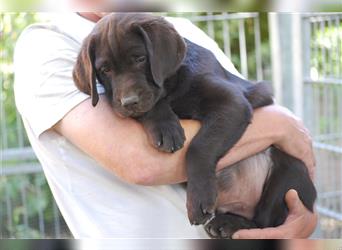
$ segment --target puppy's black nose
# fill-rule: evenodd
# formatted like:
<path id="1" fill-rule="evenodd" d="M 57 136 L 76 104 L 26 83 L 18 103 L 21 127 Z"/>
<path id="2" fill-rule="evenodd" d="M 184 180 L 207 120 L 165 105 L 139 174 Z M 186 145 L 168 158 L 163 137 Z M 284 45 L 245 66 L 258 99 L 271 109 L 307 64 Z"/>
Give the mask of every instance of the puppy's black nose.
<path id="1" fill-rule="evenodd" d="M 134 105 L 132 104 L 137 104 L 139 101 L 139 97 L 135 94 L 131 94 L 133 95 L 129 95 L 122 97 L 120 101 L 121 101 L 121 105 L 125 107 L 125 106 Z"/>

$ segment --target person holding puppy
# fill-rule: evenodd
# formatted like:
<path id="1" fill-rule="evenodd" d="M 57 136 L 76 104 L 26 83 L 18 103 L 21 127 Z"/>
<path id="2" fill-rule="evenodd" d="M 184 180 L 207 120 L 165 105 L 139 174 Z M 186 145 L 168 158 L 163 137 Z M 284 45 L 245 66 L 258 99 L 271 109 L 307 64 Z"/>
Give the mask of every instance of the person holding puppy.
<path id="1" fill-rule="evenodd" d="M 72 72 L 75 61 L 83 40 L 90 32 L 103 13 L 81 13 L 60 16 L 50 24 L 39 24 L 28 27 L 21 36 L 17 44 L 15 54 L 15 89 L 16 103 L 23 120 L 30 141 L 42 165 L 51 189 L 59 207 L 71 231 L 76 238 L 92 237 L 177 238 L 203 238 L 207 237 L 202 227 L 192 227 L 187 220 L 184 189 L 177 184 L 186 180 L 184 157 L 189 143 L 200 127 L 198 122 L 187 120 L 181 121 L 186 137 L 185 147 L 173 154 L 161 153 L 150 146 L 142 126 L 134 120 L 120 118 L 114 112 L 105 96 L 101 85 L 96 86 L 101 95 L 97 106 L 93 109 L 89 96 L 78 91 L 72 80 Z M 313 176 L 314 162 L 310 136 L 300 121 L 284 108 L 274 105 L 255 110 L 252 122 L 243 136 L 230 152 L 220 160 L 217 170 L 261 151 L 273 144 L 288 153 L 304 161 Z M 304 207 L 294 190 L 290 190 L 285 197 L 290 211 L 288 218 L 284 224 L 276 228 L 245 230 L 238 231 L 233 238 L 295 238 L 308 237 L 314 229 L 317 222 L 317 215 L 313 214 Z M 195 26 L 185 19 L 174 18 L 170 20 L 177 30 L 192 36 L 214 53 L 221 64 L 231 72 L 239 74 L 229 60 L 211 39 Z"/>

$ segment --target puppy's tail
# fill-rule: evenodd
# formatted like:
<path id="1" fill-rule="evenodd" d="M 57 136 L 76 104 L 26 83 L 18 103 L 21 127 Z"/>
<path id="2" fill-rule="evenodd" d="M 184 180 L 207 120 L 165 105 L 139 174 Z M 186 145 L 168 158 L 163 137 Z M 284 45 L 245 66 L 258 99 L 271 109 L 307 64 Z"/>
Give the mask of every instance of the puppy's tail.
<path id="1" fill-rule="evenodd" d="M 252 84 L 254 85 L 248 87 L 245 93 L 245 95 L 248 100 L 254 109 L 260 107 L 269 105 L 273 103 L 272 90 L 271 86 L 268 83 L 264 82 L 259 82 L 255 84 Z"/>

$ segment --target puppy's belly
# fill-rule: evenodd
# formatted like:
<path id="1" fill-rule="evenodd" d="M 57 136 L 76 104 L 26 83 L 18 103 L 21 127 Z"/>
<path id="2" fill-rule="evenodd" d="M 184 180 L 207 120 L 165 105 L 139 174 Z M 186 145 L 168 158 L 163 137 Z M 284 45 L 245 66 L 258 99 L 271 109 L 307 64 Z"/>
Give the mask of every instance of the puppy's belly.
<path id="1" fill-rule="evenodd" d="M 253 217 L 255 208 L 261 196 L 264 183 L 269 175 L 272 165 L 272 161 L 270 157 L 270 149 L 265 150 L 265 151 L 241 161 L 231 166 L 229 166 L 221 170 L 217 173 L 218 183 L 218 189 L 219 191 L 216 206 L 217 213 L 224 213 L 228 212 L 242 216 L 248 219 L 252 219 Z"/>

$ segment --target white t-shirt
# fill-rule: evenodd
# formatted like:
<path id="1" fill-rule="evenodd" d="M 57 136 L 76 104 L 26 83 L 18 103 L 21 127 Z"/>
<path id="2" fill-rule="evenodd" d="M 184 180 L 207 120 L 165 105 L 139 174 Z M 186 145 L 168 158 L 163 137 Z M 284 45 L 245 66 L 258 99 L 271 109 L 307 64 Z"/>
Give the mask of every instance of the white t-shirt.
<path id="1" fill-rule="evenodd" d="M 59 134 L 49 129 L 67 114 L 70 110 L 89 97 L 76 88 L 72 79 L 72 71 L 75 61 L 83 40 L 90 32 L 95 24 L 74 13 L 56 15 L 51 22 L 29 26 L 21 35 L 16 45 L 14 61 L 15 67 L 15 97 L 17 107 L 21 115 L 31 144 L 42 166 L 51 190 L 63 216 L 75 238 L 208 238 L 201 226 L 191 226 L 188 220 L 185 203 L 185 191 L 178 185 L 167 185 L 150 187 L 134 185 L 126 183 L 102 167 L 98 163 Z M 212 50 L 223 66 L 234 73 L 239 74 L 229 60 L 213 41 L 189 21 L 182 18 L 167 18 L 182 36 L 202 46 Z M 101 86 L 98 86 L 100 94 L 104 92 Z"/>

